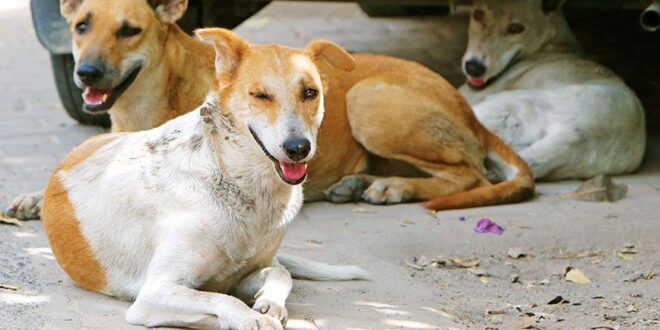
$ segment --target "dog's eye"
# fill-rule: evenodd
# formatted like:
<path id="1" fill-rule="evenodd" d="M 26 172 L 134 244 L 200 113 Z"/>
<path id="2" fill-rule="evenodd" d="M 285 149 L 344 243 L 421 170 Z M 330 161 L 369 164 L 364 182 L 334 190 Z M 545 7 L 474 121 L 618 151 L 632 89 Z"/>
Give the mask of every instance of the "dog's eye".
<path id="1" fill-rule="evenodd" d="M 514 35 L 512 34 L 517 34 L 521 33 L 525 30 L 525 26 L 523 24 L 517 23 L 512 23 L 508 25 L 507 30 L 507 34 Z"/>
<path id="2" fill-rule="evenodd" d="M 307 100 L 314 99 L 318 94 L 318 90 L 311 88 L 305 88 L 303 92 L 303 99 Z"/>
<path id="3" fill-rule="evenodd" d="M 265 101 L 269 101 L 271 100 L 271 96 L 265 93 L 261 92 L 250 92 L 249 94 L 253 97 L 257 99 Z"/>
<path id="4" fill-rule="evenodd" d="M 485 17 L 485 13 L 484 11 L 480 9 L 476 9 L 475 11 L 474 9 L 472 16 L 474 20 L 479 22 L 483 21 Z"/>
<path id="5" fill-rule="evenodd" d="M 75 31 L 79 34 L 83 34 L 88 30 L 89 26 L 88 22 L 86 21 L 82 21 L 84 22 L 80 22 L 75 25 Z"/>
<path id="6" fill-rule="evenodd" d="M 117 32 L 116 34 L 118 37 L 125 38 L 131 37 L 137 35 L 142 32 L 142 29 L 138 27 L 131 26 L 125 23 L 120 28 Z"/>

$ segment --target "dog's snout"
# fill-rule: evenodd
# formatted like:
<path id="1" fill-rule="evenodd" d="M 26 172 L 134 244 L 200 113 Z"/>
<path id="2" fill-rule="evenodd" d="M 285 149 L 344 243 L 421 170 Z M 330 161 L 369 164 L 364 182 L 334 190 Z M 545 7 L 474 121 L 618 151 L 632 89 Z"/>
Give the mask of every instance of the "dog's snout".
<path id="1" fill-rule="evenodd" d="M 98 63 L 87 62 L 83 62 L 78 65 L 76 70 L 76 74 L 85 85 L 91 85 L 99 81 L 103 77 L 104 73 L 104 68 L 102 64 Z"/>
<path id="2" fill-rule="evenodd" d="M 311 143 L 308 139 L 302 138 L 290 138 L 285 141 L 282 145 L 285 153 L 290 159 L 294 161 L 298 161 L 303 159 L 308 156 L 311 149 Z"/>
<path id="3" fill-rule="evenodd" d="M 483 62 L 475 58 L 473 58 L 465 62 L 465 70 L 469 75 L 474 77 L 478 77 L 484 74 L 486 70 L 486 68 L 483 63 Z"/>

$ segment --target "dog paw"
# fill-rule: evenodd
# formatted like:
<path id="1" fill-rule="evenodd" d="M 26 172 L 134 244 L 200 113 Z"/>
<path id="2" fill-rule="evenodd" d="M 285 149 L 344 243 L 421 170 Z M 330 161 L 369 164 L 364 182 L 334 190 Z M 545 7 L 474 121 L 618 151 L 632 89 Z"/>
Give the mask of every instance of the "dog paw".
<path id="1" fill-rule="evenodd" d="M 283 326 L 274 318 L 268 315 L 257 314 L 253 317 L 249 318 L 243 322 L 241 324 L 238 328 L 240 330 L 284 330 Z"/>
<path id="2" fill-rule="evenodd" d="M 288 319 L 288 312 L 285 307 L 271 301 L 263 299 L 259 299 L 254 303 L 253 309 L 258 312 L 268 315 L 280 321 L 283 327 L 285 327 Z"/>
<path id="3" fill-rule="evenodd" d="M 362 199 L 365 201 L 372 204 L 397 204 L 411 201 L 413 197 L 413 193 L 406 188 L 404 183 L 401 179 L 395 178 L 380 178 L 382 179 L 377 179 L 363 192 Z"/>
<path id="4" fill-rule="evenodd" d="M 361 175 L 352 175 L 350 176 L 346 176 L 326 190 L 324 192 L 326 199 L 333 203 L 339 203 L 358 202 L 369 183 L 366 177 Z"/>
<path id="5" fill-rule="evenodd" d="M 39 219 L 41 210 L 43 205 L 43 191 L 38 191 L 36 192 L 26 193 L 20 195 L 13 200 L 5 211 L 5 214 L 9 217 L 16 218 L 22 220 L 26 220 Z"/>

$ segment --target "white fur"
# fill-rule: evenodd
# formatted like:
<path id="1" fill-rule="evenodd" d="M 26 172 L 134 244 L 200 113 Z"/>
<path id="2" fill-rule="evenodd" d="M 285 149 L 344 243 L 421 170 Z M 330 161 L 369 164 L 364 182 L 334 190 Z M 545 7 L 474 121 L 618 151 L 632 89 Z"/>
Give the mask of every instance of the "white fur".
<path id="1" fill-rule="evenodd" d="M 352 280 L 357 279 L 366 280 L 369 278 L 369 274 L 359 267 L 350 265 L 329 265 L 286 254 L 279 253 L 277 256 L 278 262 L 284 266 L 291 274 L 294 278 L 314 280 Z"/>
<path id="2" fill-rule="evenodd" d="M 290 274 L 274 258 L 286 228 L 302 206 L 302 186 L 285 184 L 277 175 L 272 161 L 266 157 L 251 135 L 233 127 L 211 98 L 201 108 L 173 120 L 155 129 L 125 135 L 104 146 L 74 168 L 58 173 L 76 213 L 82 233 L 105 272 L 107 283 L 103 293 L 125 299 L 137 299 L 126 314 L 130 323 L 148 326 L 177 326 L 226 329 L 281 328 L 280 322 L 286 319 L 285 301 L 292 287 Z M 338 273 L 327 267 L 320 270 L 307 270 L 323 279 L 348 279 L 346 272 Z M 213 111 L 214 123 L 205 123 L 201 118 L 205 108 Z M 253 310 L 234 297 L 222 293 L 229 293 L 254 302 Z M 326 267 L 307 262 L 311 266 Z"/>
<path id="3" fill-rule="evenodd" d="M 552 180 L 592 177 L 601 174 L 619 174 L 634 171 L 642 161 L 645 145 L 645 129 L 643 108 L 636 95 L 613 73 L 600 65 L 583 59 L 572 34 L 559 10 L 543 14 L 539 1 L 483 1 L 477 6 L 488 13 L 484 26 L 472 20 L 469 35 L 470 39 L 464 62 L 473 57 L 483 59 L 488 69 L 484 77 L 495 79 L 482 90 L 473 90 L 466 84 L 460 88 L 482 123 L 514 148 L 530 166 L 536 178 Z M 520 35 L 504 36 L 489 29 L 504 29 L 510 21 L 523 22 L 527 28 Z M 509 63 L 513 54 L 519 54 L 513 63 Z"/>

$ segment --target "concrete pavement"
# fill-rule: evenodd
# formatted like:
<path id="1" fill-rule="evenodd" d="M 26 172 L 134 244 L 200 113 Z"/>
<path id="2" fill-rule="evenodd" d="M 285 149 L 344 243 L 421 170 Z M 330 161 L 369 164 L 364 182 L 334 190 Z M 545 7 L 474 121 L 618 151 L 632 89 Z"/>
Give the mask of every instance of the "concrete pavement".
<path id="1" fill-rule="evenodd" d="M 660 272 L 660 221 L 660 142 L 656 137 L 649 142 L 647 161 L 639 174 L 615 179 L 631 186 L 627 198 L 614 203 L 591 203 L 559 199 L 558 195 L 574 190 L 577 182 L 539 184 L 538 197 L 529 203 L 431 214 L 417 205 L 379 207 L 361 204 L 337 206 L 325 203 L 308 204 L 292 225 L 281 250 L 323 262 L 360 264 L 374 275 L 372 281 L 335 283 L 296 281 L 288 306 L 291 318 L 288 329 L 409 329 L 524 328 L 529 325 L 549 329 L 588 329 L 594 327 L 630 329 L 651 329 L 660 327 L 660 282 L 653 274 Z M 18 193 L 42 188 L 52 167 L 70 148 L 102 130 L 78 125 L 68 118 L 59 104 L 46 52 L 38 45 L 32 29 L 26 0 L 0 4 L 0 76 L 0 203 L 6 203 Z M 253 42 L 279 42 L 295 46 L 303 45 L 313 37 L 330 38 L 351 50 L 386 53 L 421 61 L 459 83 L 458 66 L 464 35 L 452 33 L 464 26 L 465 19 L 369 19 L 353 4 L 274 3 L 236 30 Z M 54 261 L 39 221 L 30 221 L 19 227 L 0 224 L 0 329 L 131 329 L 122 316 L 130 304 L 76 288 Z M 432 258 L 477 258 L 480 265 L 472 270 L 424 266 Z M 485 216 L 506 228 L 502 236 L 474 233 L 475 222 Z M 579 269 L 592 280 L 588 285 L 566 282 L 563 273 L 567 265 Z M 528 256 L 516 260 L 506 256 L 511 247 L 520 247 Z M 547 304 L 558 295 L 569 303 Z M 624 253 L 626 244 L 634 245 L 634 254 Z"/>

